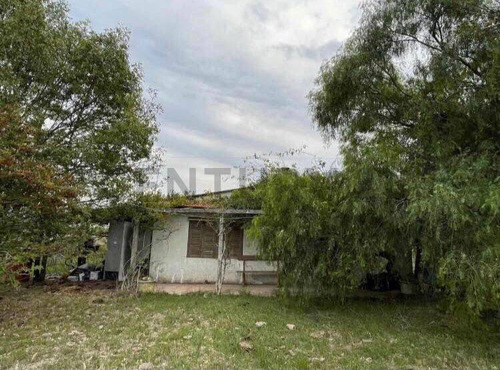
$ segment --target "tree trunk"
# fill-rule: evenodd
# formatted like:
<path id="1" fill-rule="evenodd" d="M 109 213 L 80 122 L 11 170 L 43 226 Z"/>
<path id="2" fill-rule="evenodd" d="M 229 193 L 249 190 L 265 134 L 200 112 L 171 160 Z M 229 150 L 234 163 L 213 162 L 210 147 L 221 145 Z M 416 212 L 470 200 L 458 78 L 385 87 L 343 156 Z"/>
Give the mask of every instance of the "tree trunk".
<path id="1" fill-rule="evenodd" d="M 46 254 L 45 256 L 40 257 L 36 257 L 33 263 L 34 263 L 33 280 L 34 283 L 40 282 L 44 282 L 46 274 L 47 258 Z"/>
<path id="2" fill-rule="evenodd" d="M 416 249 L 415 264 L 414 275 L 415 279 L 418 279 L 418 275 L 419 275 L 421 271 L 422 251 L 419 240 L 417 240 L 416 243 Z"/>

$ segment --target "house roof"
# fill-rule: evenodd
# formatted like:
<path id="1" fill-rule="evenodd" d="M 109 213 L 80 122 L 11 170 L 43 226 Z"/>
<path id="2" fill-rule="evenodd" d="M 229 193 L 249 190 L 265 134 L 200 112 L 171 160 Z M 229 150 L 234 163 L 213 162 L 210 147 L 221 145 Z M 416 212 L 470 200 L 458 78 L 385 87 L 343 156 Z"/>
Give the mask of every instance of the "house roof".
<path id="1" fill-rule="evenodd" d="M 174 214 L 234 214 L 243 215 L 241 214 L 248 215 L 259 215 L 263 213 L 262 210 L 240 209 L 229 209 L 213 208 L 207 207 L 205 208 L 198 205 L 196 207 L 190 206 L 183 206 L 175 208 L 171 208 L 165 209 L 165 213 Z"/>
<path id="2" fill-rule="evenodd" d="M 216 208 L 216 206 L 211 203 L 198 201 L 199 202 L 192 202 L 180 205 L 171 208 L 181 209 L 179 208 L 190 208 L 205 209 Z"/>
<path id="3" fill-rule="evenodd" d="M 210 196 L 215 196 L 229 194 L 237 190 L 248 188 L 248 186 L 244 187 L 242 187 L 230 189 L 220 191 L 201 193 L 203 194 L 197 194 L 189 196 L 191 198 L 200 198 Z"/>
<path id="4" fill-rule="evenodd" d="M 217 214 L 222 215 L 232 215 L 235 217 L 242 217 L 249 218 L 264 213 L 260 210 L 254 209 L 234 209 L 220 208 L 220 204 L 214 196 L 224 195 L 228 195 L 235 190 L 242 189 L 244 188 L 238 188 L 236 189 L 231 189 L 222 191 L 193 195 L 187 197 L 187 202 L 179 205 L 167 208 L 163 210 L 164 213 L 173 214 L 196 215 L 200 217 Z"/>

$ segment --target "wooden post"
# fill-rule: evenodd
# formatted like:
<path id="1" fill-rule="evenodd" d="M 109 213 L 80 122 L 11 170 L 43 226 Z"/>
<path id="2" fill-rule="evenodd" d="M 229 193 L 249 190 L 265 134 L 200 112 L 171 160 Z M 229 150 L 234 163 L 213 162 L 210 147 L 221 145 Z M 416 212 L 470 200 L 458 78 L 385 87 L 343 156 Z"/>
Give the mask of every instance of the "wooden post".
<path id="1" fill-rule="evenodd" d="M 222 212 L 219 218 L 218 242 L 218 262 L 217 273 L 216 290 L 216 294 L 220 294 L 222 289 L 223 271 L 224 238 L 224 216 Z"/>
<path id="2" fill-rule="evenodd" d="M 246 259 L 243 259 L 243 263 L 242 280 L 242 285 L 246 286 L 246 279 L 245 275 L 246 267 Z"/>

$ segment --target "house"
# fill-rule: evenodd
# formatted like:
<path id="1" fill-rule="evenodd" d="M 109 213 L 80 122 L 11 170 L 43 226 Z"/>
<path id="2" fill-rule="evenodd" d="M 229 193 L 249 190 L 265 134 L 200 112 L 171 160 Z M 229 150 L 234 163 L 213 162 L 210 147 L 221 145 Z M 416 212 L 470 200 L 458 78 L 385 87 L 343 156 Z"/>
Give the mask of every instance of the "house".
<path id="1" fill-rule="evenodd" d="M 214 283 L 217 279 L 219 251 L 220 253 L 218 223 L 223 219 L 226 237 L 226 247 L 228 251 L 228 257 L 225 262 L 225 283 L 238 284 L 276 284 L 276 264 L 257 259 L 257 245 L 248 237 L 247 228 L 248 222 L 261 212 L 254 210 L 225 210 L 206 208 L 185 207 L 169 209 L 171 216 L 160 228 L 156 228 L 153 232 L 151 248 L 149 274 L 154 281 L 173 283 Z"/>
<path id="2" fill-rule="evenodd" d="M 202 196 L 195 196 L 198 201 L 190 204 L 163 210 L 169 215 L 164 223 L 155 227 L 150 236 L 150 243 L 148 268 L 150 280 L 159 283 L 192 283 L 197 284 L 216 283 L 220 261 L 225 271 L 224 284 L 262 285 L 277 284 L 277 263 L 259 260 L 257 255 L 258 247 L 254 241 L 249 238 L 248 233 L 249 222 L 262 212 L 258 210 L 224 209 L 213 208 L 210 204 L 204 204 Z M 121 265 L 114 268 L 118 271 L 123 271 L 128 268 L 125 256 L 130 256 L 130 242 L 133 233 L 129 224 L 120 228 L 120 224 L 112 224 L 116 230 L 110 230 L 110 237 L 108 244 L 115 247 L 114 255 L 123 257 L 115 257 L 114 260 L 121 260 Z M 139 252 L 146 257 L 144 241 L 139 237 Z M 210 194 L 210 196 L 229 196 L 231 191 Z M 119 252 L 115 245 L 123 245 Z M 118 235 L 118 239 L 113 239 L 113 235 Z M 120 281 L 124 274 L 119 274 Z"/>

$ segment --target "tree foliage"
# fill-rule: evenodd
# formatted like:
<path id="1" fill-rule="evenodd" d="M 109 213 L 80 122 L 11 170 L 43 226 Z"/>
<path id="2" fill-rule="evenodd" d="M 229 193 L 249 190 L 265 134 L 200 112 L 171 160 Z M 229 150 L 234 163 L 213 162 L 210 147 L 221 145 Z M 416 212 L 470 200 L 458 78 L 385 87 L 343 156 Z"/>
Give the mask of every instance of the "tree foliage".
<path id="1" fill-rule="evenodd" d="M 0 271 L 7 267 L 4 262 L 22 262 L 40 255 L 68 251 L 69 247 L 82 242 L 90 228 L 87 215 L 79 205 L 78 198 L 81 192 L 73 177 L 43 157 L 41 147 L 37 140 L 41 131 L 22 122 L 16 110 L 0 110 L 0 244 L 1 248 L 0 261 Z"/>
<path id="2" fill-rule="evenodd" d="M 131 193 L 135 184 L 144 180 L 146 175 L 140 164 L 151 158 L 152 146 L 158 129 L 155 116 L 159 108 L 151 101 L 143 98 L 141 69 L 130 63 L 128 55 L 128 33 L 120 28 L 99 33 L 92 30 L 87 23 L 72 23 L 69 18 L 67 4 L 61 1 L 37 0 L 0 0 L 0 251 L 0 262 L 10 255 L 21 258 L 71 249 L 84 242 L 91 232 L 93 209 L 117 202 Z"/>
<path id="3" fill-rule="evenodd" d="M 166 220 L 169 216 L 165 212 L 166 209 L 185 205 L 189 203 L 194 203 L 194 201 L 188 199 L 187 195 L 181 194 L 174 194 L 164 195 L 160 192 L 144 192 L 132 194 L 126 201 L 113 203 L 104 207 L 94 209 L 92 219 L 106 224 L 110 220 L 136 221 L 140 223 L 142 228 L 151 230 Z"/>
<path id="4" fill-rule="evenodd" d="M 118 197 L 136 181 L 144 177 L 143 171 L 136 166 L 137 162 L 149 158 L 157 129 L 155 121 L 156 105 L 143 100 L 142 79 L 140 68 L 130 64 L 128 54 L 128 33 L 121 28 L 98 33 L 90 29 L 87 23 L 74 24 L 69 21 L 66 3 L 41 0 L 1 0 L 0 5 L 0 79 L 2 88 L 0 92 L 0 105 L 18 105 L 22 121 L 40 131 L 38 139 L 45 158 L 63 168 L 78 182 L 83 184 L 88 196 L 96 200 L 105 200 Z"/>
<path id="5" fill-rule="evenodd" d="M 268 182 L 263 200 L 266 213 L 255 221 L 254 233 L 261 241 L 264 254 L 284 261 L 284 272 L 295 286 L 313 284 L 341 292 L 358 287 L 367 274 L 382 266 L 376 260 L 381 257 L 403 263 L 394 267 L 402 279 L 417 278 L 421 284 L 443 290 L 456 301 L 465 301 L 475 311 L 500 307 L 499 283 L 500 221 L 500 13 L 498 3 L 486 0 L 453 1 L 449 0 L 377 0 L 366 3 L 360 25 L 338 54 L 323 65 L 310 99 L 313 118 L 326 139 L 336 138 L 341 141 L 344 164 L 341 172 L 329 176 L 278 174 Z M 414 271 L 408 264 L 412 255 L 416 258 Z"/>

